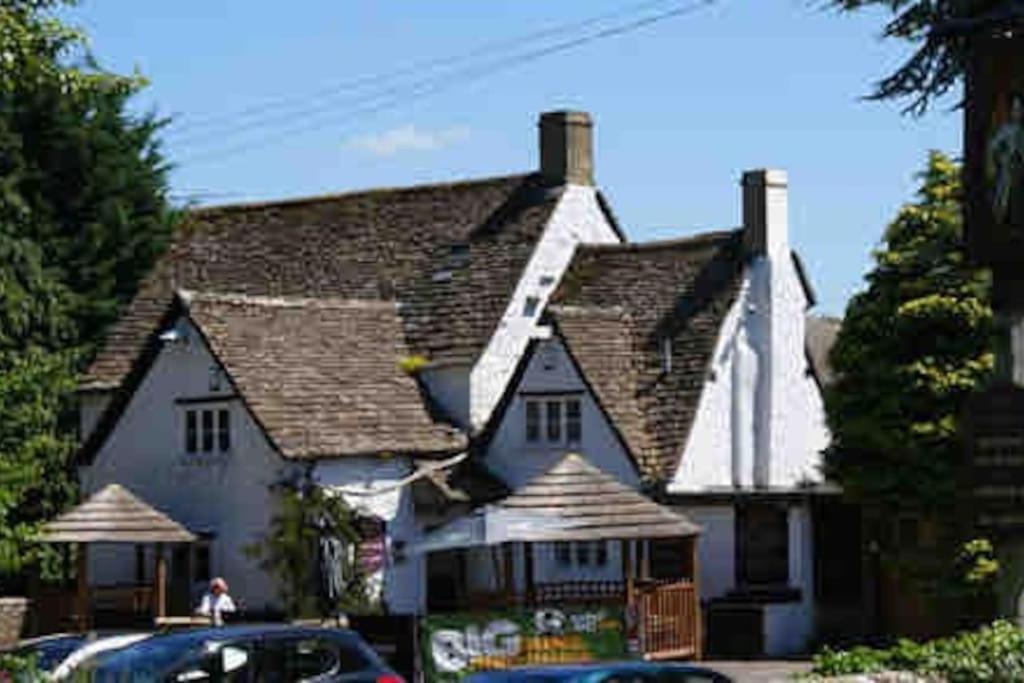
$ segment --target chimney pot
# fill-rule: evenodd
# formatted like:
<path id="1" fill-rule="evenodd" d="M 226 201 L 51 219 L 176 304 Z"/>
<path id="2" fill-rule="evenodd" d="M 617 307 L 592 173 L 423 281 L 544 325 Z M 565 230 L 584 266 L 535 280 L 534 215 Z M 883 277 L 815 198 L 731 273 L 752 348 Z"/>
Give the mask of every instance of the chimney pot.
<path id="1" fill-rule="evenodd" d="M 593 185 L 592 119 L 588 113 L 580 111 L 554 111 L 541 114 L 539 122 L 540 154 L 540 172 L 545 181 L 551 184 L 560 185 L 564 184 Z"/>

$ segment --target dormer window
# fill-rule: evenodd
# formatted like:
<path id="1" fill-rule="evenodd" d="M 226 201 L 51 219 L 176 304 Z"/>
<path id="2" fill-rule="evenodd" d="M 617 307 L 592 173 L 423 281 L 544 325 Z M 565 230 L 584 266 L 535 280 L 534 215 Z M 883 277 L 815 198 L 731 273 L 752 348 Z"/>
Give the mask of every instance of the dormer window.
<path id="1" fill-rule="evenodd" d="M 528 296 L 525 301 L 523 312 L 523 317 L 534 317 L 539 306 L 539 297 L 532 296 Z"/>
<path id="2" fill-rule="evenodd" d="M 571 445 L 582 441 L 582 423 L 581 400 L 578 396 L 560 397 L 530 398 L 525 401 L 525 440 L 529 443 L 564 444 Z"/>

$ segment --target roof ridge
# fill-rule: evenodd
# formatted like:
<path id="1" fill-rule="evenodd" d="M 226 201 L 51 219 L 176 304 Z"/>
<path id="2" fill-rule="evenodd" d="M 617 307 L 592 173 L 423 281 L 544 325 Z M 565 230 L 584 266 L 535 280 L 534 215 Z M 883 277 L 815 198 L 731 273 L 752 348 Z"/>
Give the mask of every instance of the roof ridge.
<path id="1" fill-rule="evenodd" d="M 708 244 L 733 238 L 742 233 L 743 228 L 718 230 L 670 239 L 610 244 L 581 244 L 579 249 L 594 252 L 636 252 L 700 247 Z"/>
<path id="2" fill-rule="evenodd" d="M 189 216 L 207 216 L 211 214 L 248 211 L 281 207 L 287 207 L 333 201 L 377 194 L 391 194 L 443 189 L 450 189 L 520 179 L 524 180 L 535 174 L 534 172 L 517 173 L 459 180 L 429 182 L 403 186 L 388 186 L 367 188 L 338 192 L 331 192 L 315 195 L 280 198 L 282 199 L 245 201 L 199 207 L 186 211 Z"/>
<path id="3" fill-rule="evenodd" d="M 183 289 L 177 289 L 176 294 L 187 306 L 196 301 L 241 306 L 256 306 L 289 308 L 358 309 L 390 310 L 397 311 L 399 304 L 393 300 L 332 297 L 310 297 L 253 295 L 240 293 L 202 291 Z"/>

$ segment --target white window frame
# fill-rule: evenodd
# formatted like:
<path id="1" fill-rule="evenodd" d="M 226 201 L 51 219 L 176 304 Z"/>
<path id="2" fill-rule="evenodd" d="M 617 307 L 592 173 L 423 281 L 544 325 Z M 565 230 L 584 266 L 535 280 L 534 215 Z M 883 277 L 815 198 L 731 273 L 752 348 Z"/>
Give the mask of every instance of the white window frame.
<path id="1" fill-rule="evenodd" d="M 180 404 L 181 417 L 180 422 L 181 450 L 188 457 L 207 457 L 230 454 L 234 448 L 237 437 L 237 420 L 234 416 L 231 405 L 225 402 L 203 402 Z M 206 448 L 208 438 L 210 447 Z M 194 432 L 193 439 L 189 437 Z"/>
<path id="2" fill-rule="evenodd" d="M 570 394 L 537 394 L 523 396 L 523 440 L 530 445 L 564 446 L 581 445 L 584 433 L 583 406 L 583 398 L 580 393 Z M 574 416 L 570 419 L 570 405 L 576 406 Z M 552 424 L 550 417 L 557 414 L 557 423 Z"/>

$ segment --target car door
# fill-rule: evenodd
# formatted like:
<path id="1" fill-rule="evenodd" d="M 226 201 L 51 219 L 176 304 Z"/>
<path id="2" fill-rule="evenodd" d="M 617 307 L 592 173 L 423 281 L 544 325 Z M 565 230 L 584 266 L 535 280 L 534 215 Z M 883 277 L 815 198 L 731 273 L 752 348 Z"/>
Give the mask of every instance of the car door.
<path id="1" fill-rule="evenodd" d="M 179 665 L 167 676 L 163 680 L 169 683 L 254 683 L 258 680 L 255 675 L 255 650 L 252 643 L 240 642 L 211 644 Z"/>
<path id="2" fill-rule="evenodd" d="M 358 649 L 340 640 L 326 635 L 302 634 L 302 635 L 267 638 L 262 644 L 258 669 L 258 683 L 311 683 L 375 681 L 375 664 Z"/>

